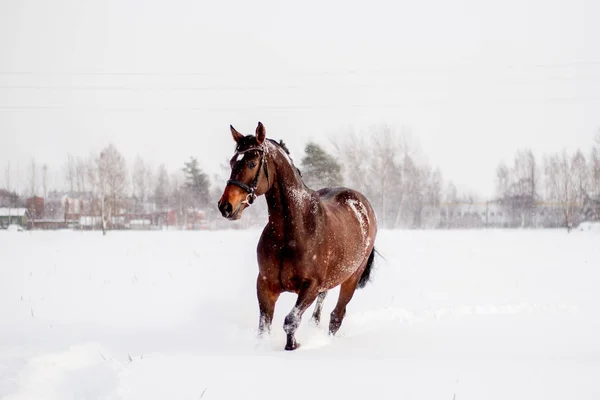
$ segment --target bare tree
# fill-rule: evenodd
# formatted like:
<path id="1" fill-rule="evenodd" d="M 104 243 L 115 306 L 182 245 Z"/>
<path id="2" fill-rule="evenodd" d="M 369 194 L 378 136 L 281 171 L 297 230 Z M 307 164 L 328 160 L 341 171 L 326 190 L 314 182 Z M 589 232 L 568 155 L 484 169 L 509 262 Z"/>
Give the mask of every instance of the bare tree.
<path id="1" fill-rule="evenodd" d="M 460 199 L 458 189 L 452 181 L 449 181 L 444 190 L 442 196 L 442 203 L 446 206 L 447 212 L 447 221 L 444 225 L 447 227 L 453 227 L 455 220 L 455 214 L 457 209 L 459 205 Z"/>
<path id="2" fill-rule="evenodd" d="M 385 125 L 371 128 L 372 135 L 369 143 L 362 148 L 371 153 L 368 159 L 371 167 L 366 176 L 369 178 L 371 188 L 363 188 L 367 193 L 370 191 L 375 202 L 375 206 L 383 220 L 384 226 L 392 227 L 399 218 L 394 218 L 394 215 L 401 214 L 401 205 L 403 191 L 399 190 L 399 197 L 391 196 L 392 187 L 399 189 L 401 184 L 402 176 L 400 168 L 401 161 L 400 160 L 404 152 L 401 146 L 401 139 L 397 133 L 389 127 Z M 388 201 L 390 197 L 394 198 L 396 208 Z M 350 169 L 355 168 L 350 164 Z"/>
<path id="3" fill-rule="evenodd" d="M 31 199 L 27 200 L 28 204 L 29 217 L 31 218 L 32 228 L 34 228 L 38 209 L 36 209 L 36 201 L 35 197 L 37 193 L 37 185 L 38 187 L 37 177 L 38 173 L 35 158 L 32 158 L 28 169 L 29 190 L 30 198 Z"/>
<path id="4" fill-rule="evenodd" d="M 368 194 L 372 191 L 369 172 L 371 159 L 364 135 L 359 135 L 354 132 L 349 132 L 344 134 L 342 139 L 332 142 L 337 156 L 347 168 L 343 168 L 345 175 L 344 181 L 354 188 Z"/>
<path id="5" fill-rule="evenodd" d="M 600 145 L 600 143 L 598 147 L 593 147 L 591 152 L 589 165 L 590 187 L 590 195 L 596 200 L 600 200 Z"/>
<path id="6" fill-rule="evenodd" d="M 419 168 L 414 161 L 405 147 L 404 157 L 401 159 L 400 171 L 398 175 L 401 179 L 397 184 L 394 192 L 402 191 L 401 200 L 397 207 L 394 227 L 406 227 L 411 228 L 419 226 L 421 222 L 421 214 L 424 203 L 423 199 L 424 195 L 425 179 L 423 175 L 427 174 L 424 169 Z"/>
<path id="7" fill-rule="evenodd" d="M 87 178 L 86 169 L 86 162 L 83 158 L 78 158 L 75 163 L 74 169 L 75 171 L 75 177 L 77 192 L 81 194 L 85 193 L 87 188 L 86 185 L 86 176 Z"/>
<path id="8" fill-rule="evenodd" d="M 11 167 L 10 162 L 8 162 L 5 168 L 5 185 L 9 196 L 8 203 L 9 214 L 8 221 L 8 225 L 11 225 L 12 221 L 11 220 L 11 210 L 13 203 L 12 205 L 11 186 Z"/>
<path id="9" fill-rule="evenodd" d="M 499 164 L 496 171 L 496 188 L 498 196 L 502 199 L 503 204 L 506 211 L 510 217 L 510 224 L 513 226 L 520 226 L 522 227 L 535 225 L 535 214 L 536 202 L 538 198 L 539 184 L 538 168 L 535 157 L 530 149 L 525 149 L 517 152 L 515 156 L 513 165 L 510 169 L 503 163 Z"/>
<path id="10" fill-rule="evenodd" d="M 594 139 L 594 144 L 591 151 L 589 164 L 590 194 L 594 201 L 600 202 L 600 129 L 598 129 Z"/>
<path id="11" fill-rule="evenodd" d="M 503 198 L 509 196 L 511 183 L 510 182 L 510 173 L 508 168 L 505 163 L 500 163 L 496 170 L 496 190 L 499 197 Z"/>
<path id="12" fill-rule="evenodd" d="M 37 188 L 38 184 L 37 177 L 38 172 L 37 171 L 37 167 L 36 162 L 34 158 L 32 158 L 30 163 L 29 166 L 28 172 L 29 182 L 29 192 L 31 197 L 35 196 L 37 193 Z"/>
<path id="13" fill-rule="evenodd" d="M 565 149 L 559 154 L 552 155 L 546 159 L 545 172 L 547 183 L 549 198 L 562 209 L 564 225 L 569 232 L 574 225 L 576 220 L 577 200 L 579 192 L 577 186 L 574 171 L 571 160 L 568 156 Z"/>
<path id="14" fill-rule="evenodd" d="M 407 129 L 398 130 L 387 125 L 372 126 L 360 134 L 350 132 L 334 143 L 338 158 L 342 163 L 347 185 L 360 190 L 371 199 L 382 226 L 389 228 L 406 227 L 410 228 L 422 226 L 423 222 L 422 215 L 426 207 L 430 213 L 436 209 L 438 213 L 441 201 L 442 180 L 439 171 L 434 173 L 422 155 L 417 142 Z"/>
<path id="15" fill-rule="evenodd" d="M 185 191 L 183 188 L 183 184 L 185 177 L 182 171 L 180 171 L 171 174 L 170 181 L 171 195 L 170 193 L 169 204 L 170 208 L 177 210 L 176 214 L 177 218 L 176 223 L 180 227 L 182 223 L 184 223 L 183 219 L 184 215 L 185 201 Z"/>
<path id="16" fill-rule="evenodd" d="M 427 173 L 427 181 L 426 190 L 425 203 L 436 209 L 437 209 L 441 206 L 443 178 L 440 169 L 436 168 L 432 173 Z"/>
<path id="17" fill-rule="evenodd" d="M 11 185 L 11 167 L 10 160 L 5 167 L 4 176 L 5 185 L 8 192 L 9 191 L 10 193 Z"/>
<path id="18" fill-rule="evenodd" d="M 161 164 L 158 169 L 156 185 L 154 192 L 154 197 L 155 203 L 157 210 L 161 211 L 165 211 L 168 207 L 170 192 L 169 178 L 167 170 L 164 164 Z"/>
<path id="19" fill-rule="evenodd" d="M 146 164 L 145 183 L 146 189 L 147 187 L 146 200 L 150 201 L 153 196 L 152 189 L 155 185 L 155 180 L 154 178 L 155 176 L 153 172 L 153 168 L 148 164 Z"/>
<path id="20" fill-rule="evenodd" d="M 133 195 L 135 199 L 138 212 L 142 211 L 143 205 L 147 198 L 148 193 L 149 189 L 147 179 L 147 168 L 142 158 L 138 155 L 134 163 L 132 173 Z"/>
<path id="21" fill-rule="evenodd" d="M 95 155 L 90 155 L 87 161 L 84 163 L 85 167 L 84 169 L 86 178 L 88 183 L 90 196 L 90 203 L 87 209 L 90 216 L 94 217 L 98 212 L 97 206 L 100 201 L 100 193 L 99 180 L 98 167 L 97 160 Z"/>
<path id="22" fill-rule="evenodd" d="M 417 228 L 423 225 L 423 210 L 427 207 L 430 212 L 439 212 L 439 198 L 441 194 L 441 173 L 436 175 L 437 182 L 433 182 L 432 192 L 429 187 L 431 173 L 431 167 L 423 158 L 418 144 L 409 132 L 402 131 L 395 134 L 396 138 L 391 140 L 394 146 L 391 150 L 400 152 L 398 158 L 390 158 L 391 163 L 391 173 L 387 192 L 385 196 L 393 199 L 389 208 L 394 209 L 395 215 L 393 227 Z M 428 193 L 434 194 L 436 190 L 438 200 L 428 198 Z"/>
<path id="23" fill-rule="evenodd" d="M 67 162 L 64 168 L 65 168 L 65 175 L 69 189 L 70 193 L 73 193 L 75 189 L 76 181 L 76 174 L 75 161 L 74 157 L 70 154 L 68 154 L 68 157 Z"/>
<path id="24" fill-rule="evenodd" d="M 43 164 L 42 167 L 42 180 L 43 198 L 45 199 L 47 198 L 48 188 L 48 168 L 47 164 Z"/>
<path id="25" fill-rule="evenodd" d="M 527 196 L 531 198 L 536 198 L 537 182 L 537 168 L 536 161 L 531 149 L 526 149 L 524 150 L 518 151 L 515 157 L 512 173 L 513 176 L 511 184 L 512 188 L 512 194 L 518 196 Z"/>
<path id="26" fill-rule="evenodd" d="M 100 197 L 102 220 L 102 227 L 104 236 L 108 228 L 112 227 L 113 223 L 113 218 L 119 211 L 126 187 L 127 182 L 125 161 L 114 145 L 111 144 L 102 150 L 96 161 L 98 172 L 98 184 Z"/>
<path id="27" fill-rule="evenodd" d="M 413 217 L 408 214 L 414 211 L 410 206 L 405 185 L 410 185 L 416 182 L 405 180 L 410 172 L 413 179 L 422 179 L 419 173 L 413 173 L 413 160 L 417 148 L 411 144 L 411 139 L 406 131 L 399 131 L 387 125 L 373 126 L 366 132 L 359 135 L 352 132 L 347 134 L 334 144 L 338 157 L 344 166 L 345 177 L 344 181 L 350 186 L 359 190 L 372 199 L 373 205 L 380 219 L 382 226 L 391 227 L 402 225 L 413 225 Z"/>
<path id="28" fill-rule="evenodd" d="M 576 193 L 577 191 L 577 208 L 582 209 L 586 198 L 589 194 L 590 180 L 589 171 L 585 157 L 581 150 L 577 150 L 571 160 L 571 167 Z"/>

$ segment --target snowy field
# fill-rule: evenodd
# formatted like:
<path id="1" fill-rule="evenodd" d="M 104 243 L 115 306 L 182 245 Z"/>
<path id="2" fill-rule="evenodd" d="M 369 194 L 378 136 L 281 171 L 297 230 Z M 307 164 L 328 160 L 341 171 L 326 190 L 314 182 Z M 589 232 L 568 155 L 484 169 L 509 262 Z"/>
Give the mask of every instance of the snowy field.
<path id="1" fill-rule="evenodd" d="M 355 294 L 338 337 L 327 336 L 329 316 L 337 297 L 337 288 L 327 296 L 320 328 L 309 323 L 312 306 L 306 313 L 296 337 L 303 346 L 295 352 L 284 352 L 283 320 L 296 298 L 285 293 L 277 304 L 272 336 L 261 341 L 255 338 L 258 316 L 255 293 L 256 261 L 254 248 L 261 231 L 179 232 L 111 232 L 104 238 L 99 232 L 0 232 L 0 399 L 163 399 L 434 399 L 439 400 L 600 399 L 600 231 L 588 229 L 572 231 L 380 231 L 376 245 L 386 260 L 376 257 L 372 282 Z"/>

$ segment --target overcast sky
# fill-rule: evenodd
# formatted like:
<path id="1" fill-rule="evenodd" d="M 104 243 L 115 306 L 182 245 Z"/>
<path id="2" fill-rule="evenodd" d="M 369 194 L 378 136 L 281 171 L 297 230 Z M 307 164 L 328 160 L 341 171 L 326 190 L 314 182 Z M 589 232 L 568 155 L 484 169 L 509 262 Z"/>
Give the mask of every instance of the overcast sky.
<path id="1" fill-rule="evenodd" d="M 24 177 L 29 159 L 48 164 L 56 178 L 69 154 L 86 156 L 113 142 L 132 164 L 137 154 L 157 165 L 164 162 L 172 171 L 191 156 L 197 156 L 206 172 L 217 172 L 219 163 L 233 155 L 229 123 L 244 133 L 253 133 L 258 121 L 264 122 L 268 136 L 286 141 L 298 163 L 308 139 L 329 147 L 329 138 L 351 129 L 358 131 L 380 123 L 411 130 L 429 161 L 460 187 L 488 195 L 493 194 L 495 169 L 500 160 L 509 162 L 517 149 L 531 146 L 536 154 L 579 147 L 589 149 L 600 121 L 600 1 L 478 1 L 285 1 L 109 0 L 0 0 L 0 168 L 10 162 L 16 181 L 16 169 Z"/>

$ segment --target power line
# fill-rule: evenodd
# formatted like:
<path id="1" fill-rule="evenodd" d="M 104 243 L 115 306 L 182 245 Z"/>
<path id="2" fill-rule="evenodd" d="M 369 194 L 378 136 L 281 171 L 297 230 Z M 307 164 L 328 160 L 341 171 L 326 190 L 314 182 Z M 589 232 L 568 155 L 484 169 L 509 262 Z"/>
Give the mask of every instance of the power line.
<path id="1" fill-rule="evenodd" d="M 32 85 L 28 86 L 24 85 L 0 85 L 0 89 L 47 90 L 69 90 L 92 91 L 96 90 L 101 91 L 192 91 L 253 91 L 276 90 L 311 89 L 314 89 L 318 87 L 305 87 L 297 85 L 281 86 L 254 86 L 256 87 L 248 86 L 247 87 L 241 86 L 233 87 L 235 86 L 195 86 L 169 87 L 163 86 L 147 87 L 119 85 Z"/>
<path id="2" fill-rule="evenodd" d="M 71 110 L 101 112 L 140 112 L 163 111 L 229 111 L 238 109 L 251 110 L 268 110 L 277 111 L 323 109 L 340 109 L 393 108 L 416 105 L 429 104 L 439 104 L 456 103 L 465 100 L 459 99 L 438 99 L 425 101 L 419 100 L 409 101 L 400 103 L 366 104 L 308 104 L 286 105 L 246 105 L 216 106 L 160 107 L 126 107 L 80 106 L 76 105 L 72 106 L 66 105 L 30 105 L 0 106 L 0 111 L 61 110 Z M 548 103 L 571 103 L 600 102 L 600 96 L 574 96 L 570 97 L 558 97 L 541 99 L 537 102 Z M 482 98 L 472 99 L 479 102 L 483 102 Z"/>
<path id="3" fill-rule="evenodd" d="M 421 71 L 428 70 L 440 70 L 473 68 L 477 69 L 486 68 L 492 68 L 515 69 L 519 68 L 528 69 L 547 69 L 600 66 L 600 61 L 571 61 L 560 63 L 505 64 L 505 65 L 496 64 L 444 65 L 406 65 L 383 68 L 341 69 L 335 69 L 315 71 L 306 70 L 304 71 L 294 71 L 284 70 L 278 71 L 284 75 L 328 75 L 332 74 L 345 75 L 373 73 L 378 74 L 388 72 L 410 71 L 415 70 Z M 15 76 L 21 75 L 28 76 L 207 76 L 239 74 L 239 71 L 220 70 L 206 71 L 30 71 L 0 71 L 0 75 Z M 270 75 L 274 71 L 269 71 Z"/>
<path id="4" fill-rule="evenodd" d="M 296 84 L 290 85 L 248 86 L 144 86 L 124 85 L 71 85 L 0 85 L 0 90 L 63 90 L 86 91 L 132 91 L 136 92 L 149 91 L 171 91 L 194 92 L 217 91 L 264 91 L 316 89 L 345 87 L 354 88 L 358 87 L 365 88 L 379 88 L 419 86 L 419 84 L 413 80 L 402 82 L 379 82 L 373 83 L 351 82 L 340 82 L 320 84 L 300 85 Z M 600 76 L 578 77 L 551 76 L 541 78 L 537 80 L 519 79 L 511 79 L 507 80 L 497 79 L 488 82 L 492 83 L 506 85 L 519 85 L 540 84 L 549 81 L 558 81 L 562 82 L 577 81 L 600 81 Z M 487 81 L 480 78 L 471 79 L 476 82 Z"/>

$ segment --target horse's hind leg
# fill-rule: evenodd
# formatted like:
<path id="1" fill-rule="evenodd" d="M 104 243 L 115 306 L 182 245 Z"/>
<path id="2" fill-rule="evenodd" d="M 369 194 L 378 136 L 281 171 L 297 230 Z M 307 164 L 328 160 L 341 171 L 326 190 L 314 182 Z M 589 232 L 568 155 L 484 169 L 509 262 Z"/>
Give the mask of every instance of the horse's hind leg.
<path id="1" fill-rule="evenodd" d="M 336 305 L 330 316 L 329 332 L 331 335 L 335 335 L 341 326 L 344 317 L 346 313 L 346 307 L 352 298 L 357 286 L 358 281 L 358 277 L 353 276 L 341 284 L 339 297 Z"/>
<path id="2" fill-rule="evenodd" d="M 316 323 L 314 324 L 319 325 L 324 300 L 327 294 L 327 290 L 323 292 L 319 293 L 314 311 L 311 319 Z"/>

